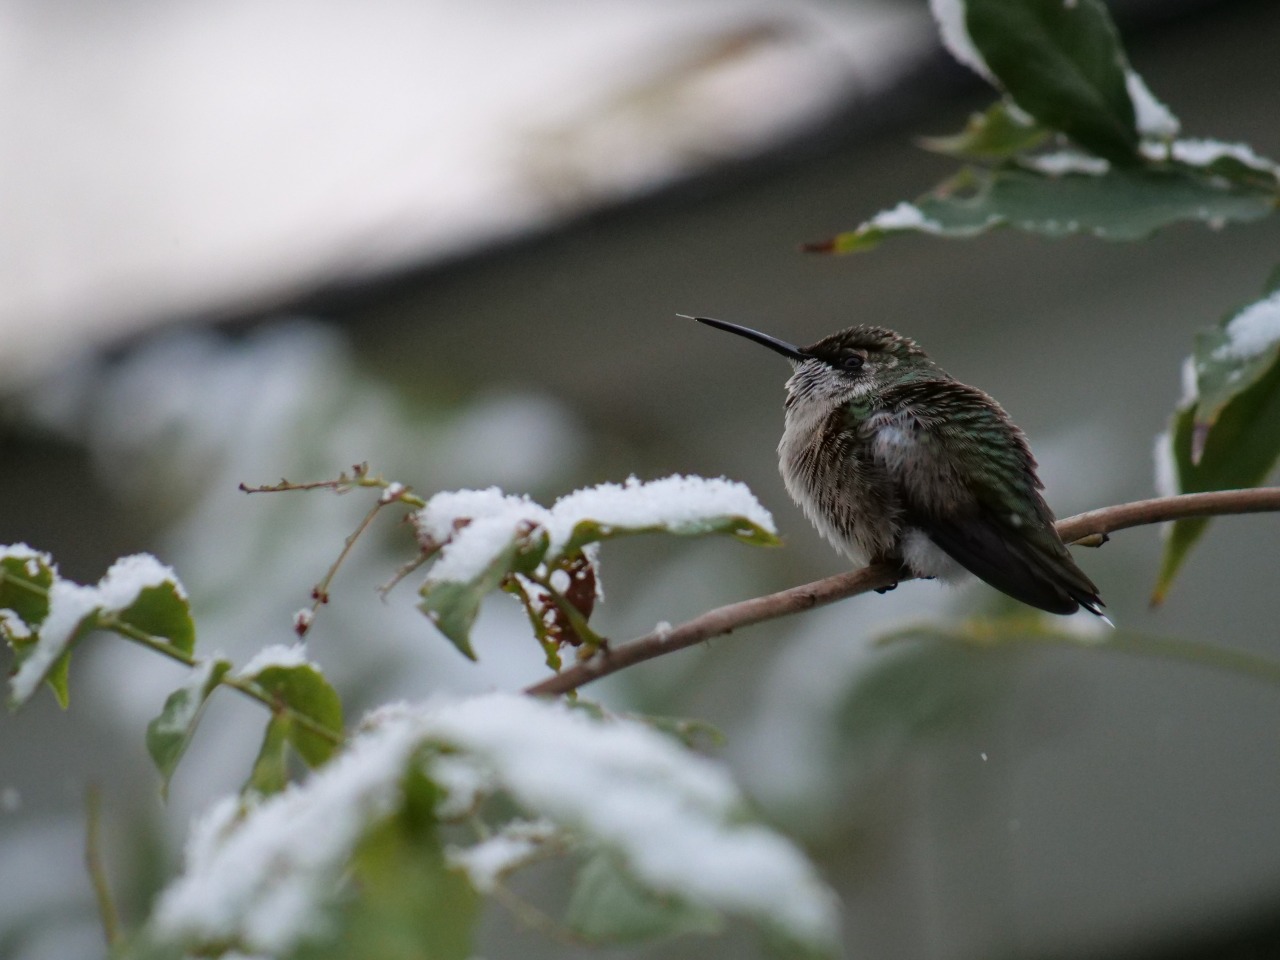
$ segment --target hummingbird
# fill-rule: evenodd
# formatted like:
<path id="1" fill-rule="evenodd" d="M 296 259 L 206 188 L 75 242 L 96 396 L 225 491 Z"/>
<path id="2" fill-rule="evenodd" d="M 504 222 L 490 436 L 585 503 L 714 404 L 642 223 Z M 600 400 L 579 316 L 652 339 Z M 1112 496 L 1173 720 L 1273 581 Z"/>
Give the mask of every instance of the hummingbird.
<path id="1" fill-rule="evenodd" d="M 858 324 L 802 348 L 750 328 L 706 317 L 687 318 L 759 343 L 791 360 L 794 372 L 786 382 L 785 427 L 778 448 L 780 471 L 788 493 L 821 534 L 858 565 L 890 561 L 917 577 L 953 580 L 965 570 L 1016 600 L 1054 614 L 1069 615 L 1083 607 L 1106 621 L 1097 587 L 1077 565 L 1056 530 L 1026 437 L 991 396 L 950 376 L 911 339 L 883 327 Z"/>

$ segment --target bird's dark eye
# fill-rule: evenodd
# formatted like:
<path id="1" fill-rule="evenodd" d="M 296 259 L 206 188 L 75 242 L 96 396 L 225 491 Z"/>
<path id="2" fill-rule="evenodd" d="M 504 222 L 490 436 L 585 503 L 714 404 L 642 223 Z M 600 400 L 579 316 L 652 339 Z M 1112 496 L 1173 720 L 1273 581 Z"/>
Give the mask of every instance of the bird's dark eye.
<path id="1" fill-rule="evenodd" d="M 850 354 L 842 359 L 841 366 L 845 369 L 851 371 L 856 371 L 861 369 L 864 364 L 864 358 L 857 354 Z"/>

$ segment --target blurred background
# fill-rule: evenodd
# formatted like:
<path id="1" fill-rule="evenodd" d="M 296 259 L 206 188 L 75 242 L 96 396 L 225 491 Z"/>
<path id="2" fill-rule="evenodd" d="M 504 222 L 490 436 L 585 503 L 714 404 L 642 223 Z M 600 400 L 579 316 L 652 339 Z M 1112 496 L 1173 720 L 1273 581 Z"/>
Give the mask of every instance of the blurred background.
<path id="1" fill-rule="evenodd" d="M 921 0 L 543 0 L 183 3 L 0 0 L 0 539 L 51 551 L 66 576 L 94 583 L 117 555 L 147 549 L 174 566 L 193 596 L 201 648 L 243 661 L 264 645 L 292 640 L 291 619 L 369 504 L 358 495 L 242 495 L 236 484 L 326 478 L 360 460 L 422 492 L 493 484 L 546 501 L 583 484 L 684 472 L 743 479 L 775 514 L 785 548 L 655 538 L 606 544 L 600 630 L 618 641 L 720 604 L 837 572 L 844 565 L 789 502 L 775 468 L 786 365 L 770 352 L 675 318 L 676 312 L 719 315 L 803 344 L 853 322 L 879 322 L 916 337 L 949 372 L 994 394 L 1029 435 L 1058 515 L 1152 494 L 1151 446 L 1174 404 L 1193 334 L 1257 295 L 1280 250 L 1278 222 L 1214 232 L 1186 225 L 1132 246 L 1001 233 L 968 244 L 908 236 L 852 258 L 803 255 L 797 249 L 926 190 L 953 166 L 914 147 L 913 136 L 956 131 L 992 94 L 943 53 Z M 909 583 L 643 665 L 588 692 L 612 706 L 704 718 L 727 734 L 718 752 L 769 819 L 803 842 L 843 898 L 850 958 L 1280 957 L 1280 690 L 1249 677 L 1171 661 L 1057 647 L 968 648 L 872 641 L 898 627 L 1002 609 L 990 590 Z M 104 953 L 82 857 L 86 785 L 102 788 L 112 877 L 131 920 L 173 867 L 190 816 L 244 778 L 261 737 L 262 712 L 219 695 L 162 806 L 142 734 L 182 671 L 118 640 L 94 637 L 77 650 L 68 713 L 44 696 L 0 725 L 0 958 L 79 960 Z M 310 650 L 345 696 L 350 716 L 390 698 L 520 687 L 546 671 L 514 602 L 495 597 L 474 633 L 480 663 L 465 662 L 414 609 L 411 583 L 380 602 L 375 591 L 415 551 L 407 529 L 385 520 L 356 550 L 312 632 Z M 1272 0 L 1131 0 L 1114 7 L 1134 64 L 1191 135 L 1243 141 L 1280 155 L 1280 6 Z M 1244 517 L 1217 520 L 1162 610 L 1146 607 L 1160 551 L 1157 529 L 1133 530 L 1081 558 L 1123 629 L 1266 653 L 1276 647 L 1274 522 Z M 572 955 L 494 907 L 476 952 L 492 960 Z M 749 930 L 721 939 L 671 941 L 624 954 L 658 958 L 751 956 Z"/>

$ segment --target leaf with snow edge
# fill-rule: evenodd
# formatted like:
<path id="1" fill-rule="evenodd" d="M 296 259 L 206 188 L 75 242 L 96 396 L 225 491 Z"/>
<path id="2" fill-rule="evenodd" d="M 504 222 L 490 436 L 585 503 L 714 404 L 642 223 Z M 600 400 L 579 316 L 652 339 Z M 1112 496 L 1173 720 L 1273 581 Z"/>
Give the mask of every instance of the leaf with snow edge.
<path id="1" fill-rule="evenodd" d="M 658 524 L 639 526 L 622 526 L 590 520 L 584 520 L 575 525 L 565 549 L 576 549 L 591 543 L 632 535 L 662 532 L 680 536 L 701 536 L 713 534 L 730 535 L 743 542 L 761 545 L 778 545 L 780 541 L 776 534 L 741 515 L 724 515 L 707 517 L 668 525 Z"/>
<path id="2" fill-rule="evenodd" d="M 1128 66 L 1125 72 L 1126 88 L 1135 113 L 1135 125 L 1140 136 L 1157 140 L 1167 140 L 1176 137 L 1181 128 L 1181 122 L 1172 112 L 1168 106 L 1155 97 L 1140 74 Z"/>
<path id="3" fill-rule="evenodd" d="M 551 509 L 552 542 L 549 560 L 572 554 L 587 544 L 621 536 L 657 532 L 688 536 L 726 533 L 746 542 L 771 545 L 779 543 L 772 518 L 744 484 L 720 478 L 675 475 L 652 481 L 640 481 L 632 476 L 622 484 L 607 483 L 574 492 L 559 499 Z"/>
<path id="4" fill-rule="evenodd" d="M 1167 142 L 1145 142 L 1142 148 L 1143 157 L 1151 163 L 1163 163 L 1201 173 L 1225 178 L 1237 184 L 1275 193 L 1280 184 L 1280 164 L 1258 154 L 1246 144 L 1203 139 L 1179 139 Z"/>
<path id="5" fill-rule="evenodd" d="M 1160 493 L 1186 493 L 1252 487 L 1264 481 L 1280 456 L 1280 290 L 1226 318 L 1219 329 L 1199 334 L 1188 368 L 1187 396 L 1174 414 L 1168 431 L 1157 440 L 1157 454 L 1173 488 Z M 1163 556 L 1151 602 L 1162 603 L 1190 550 L 1208 527 L 1209 518 L 1187 518 L 1167 524 Z"/>
<path id="6" fill-rule="evenodd" d="M 97 595 L 93 588 L 82 586 L 56 578 L 49 591 L 49 613 L 37 632 L 32 633 L 33 641 L 13 648 L 17 666 L 10 676 L 10 709 L 16 709 L 29 701 L 42 682 L 47 682 L 60 706 L 65 709 L 69 703 L 68 677 L 70 652 L 78 641 L 98 627 L 99 610 L 92 604 Z"/>
<path id="7" fill-rule="evenodd" d="M 166 797 L 172 775 L 192 738 L 208 698 L 231 667 L 230 661 L 219 657 L 202 660 L 192 670 L 186 683 L 168 696 L 160 714 L 148 724 L 146 736 L 147 749 L 161 776 L 161 796 Z"/>
<path id="8" fill-rule="evenodd" d="M 985 62 L 1018 107 L 1049 128 L 1058 130 L 1098 155 L 1118 163 L 1134 163 L 1139 140 L 1133 104 L 1128 91 L 1127 62 L 1115 27 L 1102 0 L 1018 0 L 964 0 L 966 26 L 971 40 Z"/>
<path id="9" fill-rule="evenodd" d="M 470 631 L 478 614 L 480 605 L 486 595 L 496 589 L 508 575 L 514 572 L 530 572 L 538 566 L 547 550 L 548 536 L 543 529 L 530 530 L 522 521 L 521 526 L 513 528 L 505 545 L 494 554 L 478 575 L 467 581 L 440 579 L 434 567 L 420 591 L 421 600 L 418 606 L 447 639 L 466 657 L 475 661 L 476 655 L 470 641 Z"/>
<path id="10" fill-rule="evenodd" d="M 237 674 L 238 678 L 252 681 L 272 698 L 274 702 L 309 720 L 341 738 L 343 726 L 343 713 L 340 697 L 317 666 L 311 662 L 291 663 L 267 663 L 258 667 L 252 662 Z M 283 724 L 286 739 L 308 765 L 314 768 L 328 761 L 337 748 L 333 741 L 299 723 L 289 714 L 277 712 L 272 721 L 280 720 Z"/>
<path id="11" fill-rule="evenodd" d="M 32 631 L 35 640 L 14 649 L 19 666 L 10 679 L 10 705 L 15 708 L 28 701 L 41 682 L 49 678 L 62 707 L 67 705 L 67 656 L 80 638 L 99 627 L 129 638 L 134 633 L 146 633 L 149 638 L 176 644 L 189 643 L 192 635 L 185 594 L 173 571 L 148 554 L 141 554 L 117 559 L 96 586 L 84 586 L 53 576 L 47 591 L 48 607 L 38 631 Z M 160 631 L 153 634 L 147 627 Z"/>
<path id="12" fill-rule="evenodd" d="M 1244 223 L 1260 219 L 1275 211 L 1275 197 L 1272 192 L 1178 169 L 1149 170 L 1111 169 L 1104 173 L 1051 176 L 1039 171 L 1009 168 L 994 170 L 967 168 L 916 202 L 880 214 L 855 230 L 807 247 L 812 251 L 842 253 L 871 249 L 891 233 L 918 232 L 952 238 L 966 238 L 1006 226 L 1055 238 L 1084 232 L 1105 240 L 1128 241 L 1142 239 L 1158 229 L 1184 220 L 1217 226 L 1230 222 Z"/>
<path id="13" fill-rule="evenodd" d="M 674 897 L 660 897 L 628 875 L 611 855 L 598 854 L 587 861 L 578 873 L 566 912 L 565 923 L 576 933 L 594 944 L 605 945 L 623 944 L 685 934 L 715 934 L 723 928 L 723 921 L 715 911 L 691 905 Z"/>
<path id="14" fill-rule="evenodd" d="M 999 100 L 984 112 L 972 114 L 962 131 L 954 135 L 918 138 L 917 143 L 929 151 L 961 159 L 1003 160 L 1037 147 L 1049 137 L 1050 131 L 1019 115 L 1020 111 L 1011 110 L 1004 100 Z"/>

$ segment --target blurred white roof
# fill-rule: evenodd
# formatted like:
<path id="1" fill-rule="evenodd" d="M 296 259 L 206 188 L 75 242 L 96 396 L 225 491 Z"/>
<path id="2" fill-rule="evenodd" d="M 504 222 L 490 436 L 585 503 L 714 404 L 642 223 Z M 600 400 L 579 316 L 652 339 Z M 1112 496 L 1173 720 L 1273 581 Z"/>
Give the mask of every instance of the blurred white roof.
<path id="1" fill-rule="evenodd" d="M 473 0 L 367 0 L 360 4 L 310 0 L 240 0 L 179 4 L 6 1 L 0 17 L 0 383 L 12 386 L 75 345 L 100 342 L 178 314 L 251 307 L 308 287 L 455 254 L 648 189 L 728 158 L 748 155 L 805 128 L 853 98 L 882 89 L 937 42 L 923 8 L 864 0 L 701 0 Z"/>

